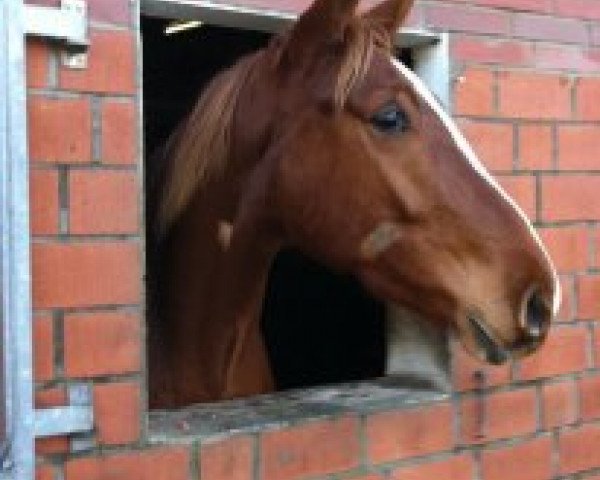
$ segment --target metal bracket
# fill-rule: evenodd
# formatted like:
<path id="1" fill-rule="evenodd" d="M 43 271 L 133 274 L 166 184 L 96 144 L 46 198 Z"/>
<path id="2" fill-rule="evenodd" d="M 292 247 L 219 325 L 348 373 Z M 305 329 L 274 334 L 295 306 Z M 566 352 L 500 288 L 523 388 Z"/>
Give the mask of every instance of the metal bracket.
<path id="1" fill-rule="evenodd" d="M 39 37 L 60 43 L 64 46 L 61 56 L 63 65 L 72 68 L 81 69 L 87 67 L 87 50 L 89 45 L 87 3 L 83 0 L 61 0 L 60 8 L 56 8 L 34 5 L 25 5 L 25 29 L 27 35 Z"/>
<path id="2" fill-rule="evenodd" d="M 91 407 L 73 406 L 42 409 L 37 409 L 35 412 L 34 429 L 36 438 L 40 438 L 64 435 L 75 433 L 87 432 L 93 429 L 93 415 Z"/>
<path id="3" fill-rule="evenodd" d="M 54 436 L 78 434 L 86 434 L 92 432 L 94 427 L 93 410 L 91 405 L 92 399 L 92 395 L 90 386 L 84 384 L 69 386 L 69 400 L 70 406 L 41 409 L 35 409 L 34 432 L 36 438 L 41 438 Z"/>

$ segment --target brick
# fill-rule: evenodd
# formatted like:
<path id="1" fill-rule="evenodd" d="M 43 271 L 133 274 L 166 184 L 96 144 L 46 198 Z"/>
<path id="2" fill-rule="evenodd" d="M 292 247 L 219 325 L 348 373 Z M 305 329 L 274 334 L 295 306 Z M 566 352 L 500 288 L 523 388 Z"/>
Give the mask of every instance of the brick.
<path id="1" fill-rule="evenodd" d="M 70 378 L 91 377 L 100 375 L 120 374 L 134 372 L 140 370 L 141 334 L 141 323 L 138 316 L 131 314 L 106 313 L 96 314 L 74 314 L 66 315 L 64 321 L 64 361 L 65 375 Z"/>
<path id="2" fill-rule="evenodd" d="M 56 170 L 44 170 L 32 169 L 30 172 L 30 226 L 32 235 L 52 235 L 58 233 L 59 223 L 59 197 L 58 174 Z"/>
<path id="3" fill-rule="evenodd" d="M 600 170 L 600 163 L 598 160 L 598 152 L 600 152 L 600 127 L 591 125 L 567 125 L 559 127 L 558 133 L 559 159 L 559 165 L 561 170 L 581 170 L 596 171 Z"/>
<path id="4" fill-rule="evenodd" d="M 134 164 L 136 159 L 137 143 L 137 120 L 134 102 L 117 102 L 105 101 L 102 106 L 102 162 L 108 164 Z"/>
<path id="5" fill-rule="evenodd" d="M 514 139 L 513 128 L 511 124 L 484 122 L 464 121 L 460 123 L 460 127 L 475 150 L 481 160 L 490 171 L 513 171 L 513 151 Z"/>
<path id="6" fill-rule="evenodd" d="M 64 307 L 62 308 L 102 305 L 137 304 L 140 300 L 140 286 L 141 280 L 139 247 L 136 243 L 122 242 L 84 242 L 68 244 L 58 244 L 54 243 L 36 244 L 32 245 L 33 303 L 36 309 Z"/>
<path id="7" fill-rule="evenodd" d="M 534 354 L 523 359 L 520 364 L 520 379 L 529 380 L 542 377 L 547 377 L 581 371 L 588 367 L 587 355 L 588 335 L 587 329 L 580 327 L 566 327 L 551 329 L 543 346 Z"/>
<path id="8" fill-rule="evenodd" d="M 553 150 L 554 148 L 552 134 L 552 129 L 549 125 L 537 124 L 521 124 L 519 128 L 518 164 L 520 169 L 529 170 L 548 170 L 553 169 Z"/>
<path id="9" fill-rule="evenodd" d="M 600 326 L 597 326 L 594 330 L 593 348 L 594 352 L 594 357 L 595 361 L 594 365 L 596 368 L 600 368 Z"/>
<path id="10" fill-rule="evenodd" d="M 349 477 L 348 480 L 386 480 L 386 477 L 382 474 L 369 474 L 365 475 L 360 475 L 356 477 Z"/>
<path id="11" fill-rule="evenodd" d="M 452 365 L 453 385 L 456 390 L 464 391 L 501 385 L 510 383 L 511 370 L 510 365 L 494 366 L 489 366 L 467 353 L 460 343 L 455 342 L 452 349 Z"/>
<path id="12" fill-rule="evenodd" d="M 587 44 L 587 29 L 585 23 L 579 20 L 567 19 L 539 15 L 523 14 L 521 15 L 516 15 L 513 20 L 513 36 L 536 40 L 544 40 L 567 43 Z"/>
<path id="13" fill-rule="evenodd" d="M 591 31 L 591 40 L 593 45 L 600 45 L 600 26 L 592 26 Z"/>
<path id="14" fill-rule="evenodd" d="M 392 471 L 391 480 L 430 480 L 440 478 L 456 480 L 472 480 L 475 468 L 473 460 L 471 456 L 467 454 L 460 454 L 444 460 L 421 464 L 415 466 L 398 468 Z"/>
<path id="15" fill-rule="evenodd" d="M 88 99 L 82 98 L 70 98 L 52 99 L 30 94 L 28 101 L 29 153 L 32 161 L 72 163 L 88 162 L 91 158 L 91 111 Z"/>
<path id="16" fill-rule="evenodd" d="M 120 454 L 97 457 L 82 457 L 69 460 L 65 463 L 65 480 L 107 480 L 111 479 L 142 480 L 189 480 L 189 457 L 186 447 L 165 447 L 144 451 L 136 451 Z"/>
<path id="17" fill-rule="evenodd" d="M 88 92 L 121 93 L 134 93 L 136 85 L 135 76 L 136 55 L 133 36 L 130 32 L 124 31 L 92 30 L 90 34 L 90 45 L 88 55 L 88 65 L 86 69 L 77 70 L 61 67 L 59 74 L 59 85 L 64 89 Z"/>
<path id="18" fill-rule="evenodd" d="M 470 444 L 486 442 L 502 438 L 507 438 L 527 434 L 535 431 L 537 427 L 537 404 L 535 392 L 533 388 L 516 390 L 490 394 L 483 398 L 465 398 L 461 403 L 461 436 L 463 443 Z"/>
<path id="19" fill-rule="evenodd" d="M 482 451 L 482 477 L 486 480 L 504 480 L 509 478 L 513 480 L 546 480 L 553 477 L 552 460 L 552 440 L 548 437 L 544 437 L 507 447 L 496 448 Z"/>
<path id="20" fill-rule="evenodd" d="M 501 72 L 499 79 L 499 107 L 501 115 L 507 117 L 538 119 L 565 119 L 571 117 L 571 82 L 567 77 L 555 75 L 520 72 Z"/>
<path id="21" fill-rule="evenodd" d="M 531 219 L 535 221 L 537 217 L 537 210 L 536 205 L 537 201 L 536 196 L 536 182 L 534 176 L 527 175 L 525 176 L 508 176 L 496 177 L 499 183 L 507 193 L 511 196 L 527 215 Z"/>
<path id="22" fill-rule="evenodd" d="M 600 451 L 600 426 L 583 426 L 576 430 L 564 432 L 560 435 L 559 440 L 560 470 L 560 474 L 571 474 L 600 467 L 600 457 L 597 452 Z"/>
<path id="23" fill-rule="evenodd" d="M 595 220 L 600 218 L 600 197 L 598 193 L 600 189 L 600 176 L 591 176 L 583 174 L 542 178 L 542 220 L 551 222 L 564 221 Z"/>
<path id="24" fill-rule="evenodd" d="M 542 409 L 543 415 L 542 420 L 544 429 L 550 429 L 561 426 L 568 425 L 575 423 L 578 419 L 577 393 L 575 383 L 571 380 L 567 380 L 561 382 L 542 385 L 542 397 L 543 405 Z"/>
<path id="25" fill-rule="evenodd" d="M 587 78 L 583 77 L 578 79 L 576 90 L 576 117 L 581 120 L 592 121 L 596 121 L 600 120 L 600 104 L 597 100 L 600 96 L 600 78 Z"/>
<path id="26" fill-rule="evenodd" d="M 471 3 L 479 5 L 492 6 L 499 8 L 503 8 L 511 10 L 522 11 L 530 11 L 550 13 L 554 9 L 551 0 L 472 0 Z"/>
<path id="27" fill-rule="evenodd" d="M 358 434 L 358 419 L 353 417 L 344 417 L 338 419 L 319 421 L 280 430 L 265 432 L 260 436 L 260 464 L 262 472 L 262 480 L 288 480 L 314 476 L 318 476 L 350 469 L 358 466 L 360 448 Z"/>
<path id="28" fill-rule="evenodd" d="M 589 261 L 590 241 L 590 235 L 587 229 L 582 227 L 567 227 L 565 228 L 547 228 L 541 229 L 539 233 L 553 260 L 556 267 L 560 273 L 573 272 L 585 270 L 588 266 Z"/>
<path id="29" fill-rule="evenodd" d="M 538 44 L 536 47 L 534 64 L 538 69 L 557 70 L 568 70 L 578 74 L 590 72 L 596 72 L 600 71 L 600 66 L 598 63 L 599 52 L 594 49 L 585 48 L 579 45 L 552 45 Z"/>
<path id="30" fill-rule="evenodd" d="M 36 39 L 32 39 L 28 38 L 26 44 L 26 70 L 27 86 L 30 88 L 43 88 L 48 86 L 49 63 L 50 53 L 48 45 L 46 42 Z"/>
<path id="31" fill-rule="evenodd" d="M 510 20 L 508 14 L 487 9 L 475 8 L 469 6 L 455 5 L 443 5 L 435 4 L 428 6 L 425 10 L 425 19 L 427 24 L 434 27 L 455 31 L 470 32 L 492 34 L 508 34 L 510 29 Z"/>
<path id="32" fill-rule="evenodd" d="M 130 23 L 130 2 L 127 0 L 87 0 L 89 12 L 91 19 L 102 22 L 114 24 L 127 25 Z"/>
<path id="33" fill-rule="evenodd" d="M 237 436 L 214 443 L 202 445 L 200 451 L 200 480 L 219 480 L 223 479 L 232 480 L 252 480 L 254 468 L 253 454 L 253 439 L 249 436 Z"/>
<path id="34" fill-rule="evenodd" d="M 590 72 L 596 74 L 600 71 L 600 65 L 599 67 L 600 59 L 600 48 L 594 47 L 590 47 L 586 49 L 581 51 L 585 56 L 585 63 L 583 64 L 585 68 L 583 72 Z"/>
<path id="35" fill-rule="evenodd" d="M 592 231 L 593 251 L 592 267 L 600 267 L 600 228 L 596 228 Z"/>
<path id="36" fill-rule="evenodd" d="M 281 4 L 283 9 L 297 11 L 302 12 L 308 8 L 311 4 L 311 0 L 282 0 Z M 248 1 L 259 4 L 264 7 L 272 7 L 272 0 L 248 0 Z"/>
<path id="37" fill-rule="evenodd" d="M 35 392 L 35 407 L 40 409 L 64 406 L 67 404 L 67 396 L 64 388 L 51 388 L 49 389 L 39 390 Z M 69 441 L 67 436 L 52 437 L 37 439 L 35 441 L 35 452 L 37 456 L 53 455 L 58 454 L 63 454 L 69 451 Z"/>
<path id="38" fill-rule="evenodd" d="M 69 230 L 71 234 L 117 234 L 136 233 L 139 229 L 138 186 L 135 172 L 88 170 L 70 171 L 69 182 Z"/>
<path id="39" fill-rule="evenodd" d="M 600 20 L 600 6 L 596 0 L 555 0 L 555 7 L 557 15 L 568 17 L 575 17 L 596 20 Z"/>
<path id="40" fill-rule="evenodd" d="M 449 450 L 453 447 L 453 415 L 452 406 L 445 404 L 426 406 L 416 409 L 376 413 L 367 417 L 366 430 L 367 452 L 369 460 L 373 463 L 380 463 Z"/>
<path id="41" fill-rule="evenodd" d="M 51 380 L 54 376 L 54 350 L 53 335 L 54 331 L 53 324 L 53 319 L 51 315 L 35 315 L 33 323 L 33 353 L 34 377 L 36 382 L 45 382 Z"/>
<path id="42" fill-rule="evenodd" d="M 595 376 L 583 377 L 579 383 L 581 408 L 581 416 L 582 420 L 587 421 L 600 419 L 600 375 L 593 375 Z"/>
<path id="43" fill-rule="evenodd" d="M 481 69 L 467 69 L 456 84 L 455 89 L 454 113 L 458 115 L 492 115 L 494 111 L 494 94 L 493 90 L 495 81 L 493 72 Z"/>
<path id="44" fill-rule="evenodd" d="M 37 464 L 35 467 L 35 480 L 54 480 L 54 470 L 51 465 Z"/>
<path id="45" fill-rule="evenodd" d="M 451 56 L 455 61 L 462 62 L 484 63 L 517 66 L 525 66 L 531 64 L 533 59 L 533 49 L 532 45 L 528 43 L 502 39 L 484 39 L 476 37 L 469 37 L 461 36 L 452 38 L 451 52 Z"/>
<path id="46" fill-rule="evenodd" d="M 577 290 L 578 318 L 590 320 L 600 320 L 600 276 L 590 275 L 588 276 L 580 276 L 577 281 Z"/>
<path id="47" fill-rule="evenodd" d="M 136 442 L 140 435 L 140 388 L 138 383 L 132 382 L 120 382 L 107 384 L 95 385 L 93 391 L 93 400 L 97 440 L 101 445 L 121 445 Z"/>
<path id="48" fill-rule="evenodd" d="M 67 404 L 67 397 L 66 392 L 64 388 L 55 387 L 53 388 L 46 388 L 42 390 L 36 390 L 34 397 L 34 403 L 36 408 L 47 408 L 52 407 L 63 406 Z"/>
<path id="49" fill-rule="evenodd" d="M 423 6 L 419 4 L 414 4 L 404 22 L 403 27 L 413 27 L 418 28 L 424 24 L 423 16 L 424 18 Z"/>

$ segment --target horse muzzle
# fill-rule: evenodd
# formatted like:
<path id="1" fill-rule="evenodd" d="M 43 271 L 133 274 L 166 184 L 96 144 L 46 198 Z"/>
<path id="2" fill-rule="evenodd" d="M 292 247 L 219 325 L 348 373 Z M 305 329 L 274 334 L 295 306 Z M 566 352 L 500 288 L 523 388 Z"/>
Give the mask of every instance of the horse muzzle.
<path id="1" fill-rule="evenodd" d="M 491 364 L 498 365 L 505 363 L 510 357 L 510 353 L 490 331 L 483 322 L 476 315 L 470 314 L 468 318 L 469 325 L 472 331 L 472 334 L 480 354 L 484 360 Z"/>
<path id="2" fill-rule="evenodd" d="M 519 358 L 531 354 L 540 347 L 547 335 L 553 316 L 552 309 L 549 302 L 545 300 L 537 289 L 533 288 L 525 294 L 519 313 L 518 331 L 517 339 L 511 343 L 502 340 L 485 322 L 482 316 L 473 312 L 468 315 L 468 324 L 480 355 L 486 361 L 491 364 L 500 365 L 512 358 Z"/>

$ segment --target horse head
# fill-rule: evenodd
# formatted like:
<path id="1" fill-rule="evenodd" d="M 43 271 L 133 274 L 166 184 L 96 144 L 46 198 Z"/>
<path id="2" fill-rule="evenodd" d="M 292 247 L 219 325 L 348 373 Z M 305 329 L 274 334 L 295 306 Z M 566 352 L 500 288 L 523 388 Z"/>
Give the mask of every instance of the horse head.
<path id="1" fill-rule="evenodd" d="M 316 0 L 288 32 L 274 38 L 268 46 L 214 78 L 190 116 L 171 141 L 169 170 L 158 212 L 158 225 L 172 254 L 164 260 L 164 310 L 173 339 L 158 338 L 166 350 L 151 360 L 163 377 L 155 382 L 156 404 L 175 404 L 268 391 L 273 386 L 257 320 L 269 266 L 278 250 L 292 246 L 333 270 L 355 276 L 376 298 L 392 302 L 455 331 L 469 353 L 494 364 L 530 353 L 542 344 L 561 301 L 557 273 L 543 245 L 525 214 L 485 169 L 454 122 L 423 82 L 393 55 L 393 36 L 412 8 L 412 0 L 385 0 L 364 13 L 357 13 L 359 0 Z M 192 382 L 187 369 L 192 363 L 200 369 Z M 177 391 L 178 398 L 162 399 L 164 391 Z"/>
<path id="2" fill-rule="evenodd" d="M 532 352 L 541 344 L 557 311 L 560 297 L 557 275 L 545 249 L 527 217 L 485 169 L 449 115 L 416 75 L 392 56 L 392 36 L 407 15 L 413 2 L 408 0 L 386 0 L 367 13 L 356 14 L 357 0 L 317 0 L 279 44 L 274 70 L 277 75 L 268 91 L 241 102 L 238 122 L 251 121 L 262 108 L 269 110 L 270 121 L 261 133 L 263 162 L 254 175 L 265 189 L 270 220 L 276 224 L 283 244 L 293 245 L 336 270 L 352 273 L 377 297 L 401 304 L 431 319 L 452 326 L 469 352 L 494 364 Z"/>

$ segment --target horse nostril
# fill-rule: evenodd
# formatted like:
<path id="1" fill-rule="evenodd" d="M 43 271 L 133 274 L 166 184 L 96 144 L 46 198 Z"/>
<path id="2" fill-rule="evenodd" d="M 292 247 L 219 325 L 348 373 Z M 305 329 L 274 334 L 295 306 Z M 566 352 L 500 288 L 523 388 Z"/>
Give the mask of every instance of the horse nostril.
<path id="1" fill-rule="evenodd" d="M 539 338 L 547 329 L 548 324 L 551 322 L 552 314 L 551 309 L 539 291 L 534 290 L 529 296 L 525 305 L 524 318 L 525 328 L 528 334 L 532 338 Z"/>

